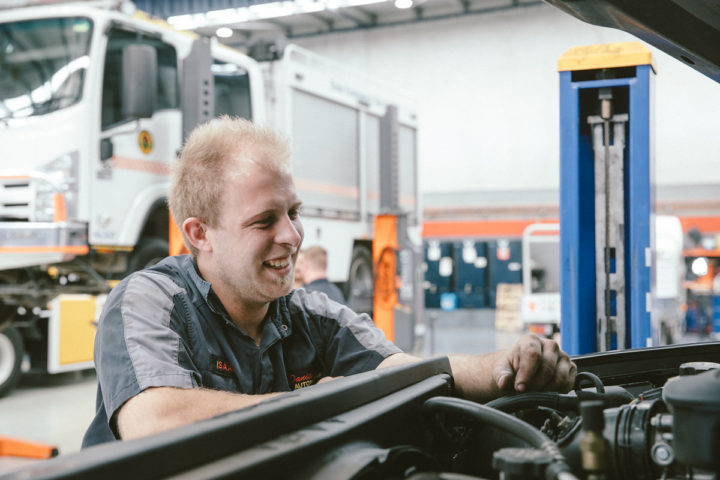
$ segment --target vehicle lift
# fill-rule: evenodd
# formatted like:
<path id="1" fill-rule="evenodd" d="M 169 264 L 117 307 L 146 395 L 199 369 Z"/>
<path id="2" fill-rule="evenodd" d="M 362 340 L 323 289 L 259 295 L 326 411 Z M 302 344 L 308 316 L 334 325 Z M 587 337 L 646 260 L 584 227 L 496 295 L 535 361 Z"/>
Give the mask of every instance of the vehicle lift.
<path id="1" fill-rule="evenodd" d="M 557 61 L 560 79 L 560 240 L 561 262 L 561 341 L 563 350 L 572 355 L 594 352 L 651 346 L 651 241 L 654 206 L 654 173 L 652 103 L 655 70 L 650 50 L 639 41 L 572 48 Z"/>
<path id="2" fill-rule="evenodd" d="M 399 141 L 397 106 L 390 105 L 381 120 L 380 150 L 381 164 L 385 166 L 381 171 L 380 180 L 380 212 L 375 218 L 372 248 L 373 266 L 373 320 L 377 327 L 383 331 L 386 337 L 406 352 L 413 352 L 417 346 L 416 330 L 422 318 L 424 303 L 424 291 L 422 287 L 423 271 L 419 267 L 422 262 L 422 252 L 408 236 L 409 212 L 400 205 L 400 175 L 402 175 L 397 145 Z"/>

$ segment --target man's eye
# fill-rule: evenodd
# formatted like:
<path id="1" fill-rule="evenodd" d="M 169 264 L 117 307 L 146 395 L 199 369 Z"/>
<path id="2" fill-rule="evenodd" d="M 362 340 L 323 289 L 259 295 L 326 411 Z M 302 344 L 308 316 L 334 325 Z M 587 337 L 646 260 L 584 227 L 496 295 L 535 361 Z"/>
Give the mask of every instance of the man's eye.
<path id="1" fill-rule="evenodd" d="M 270 217 L 268 217 L 260 220 L 256 222 L 256 224 L 263 228 L 267 228 L 267 227 L 271 226 L 274 220 Z"/>
<path id="2" fill-rule="evenodd" d="M 295 219 L 299 217 L 300 216 L 302 212 L 300 208 L 295 208 L 297 209 L 291 209 L 288 214 L 291 219 Z"/>

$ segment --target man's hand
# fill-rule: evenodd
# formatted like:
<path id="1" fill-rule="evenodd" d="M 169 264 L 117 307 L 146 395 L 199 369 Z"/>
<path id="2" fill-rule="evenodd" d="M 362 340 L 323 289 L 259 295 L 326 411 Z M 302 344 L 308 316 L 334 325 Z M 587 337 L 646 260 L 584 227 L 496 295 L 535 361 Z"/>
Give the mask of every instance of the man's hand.
<path id="1" fill-rule="evenodd" d="M 541 338 L 535 335 L 522 336 L 511 350 L 504 350 L 482 355 L 449 355 L 456 390 L 463 398 L 484 403 L 507 393 L 535 391 L 541 390 L 567 392 L 573 387 L 576 374 L 576 366 L 570 360 L 567 354 L 561 351 L 555 341 Z"/>
<path id="2" fill-rule="evenodd" d="M 493 378 L 501 392 L 555 391 L 566 393 L 572 388 L 575 380 L 576 372 L 576 367 L 565 352 L 561 351 L 559 347 L 555 341 L 529 334 L 521 337 L 512 349 L 497 360 L 493 366 Z"/>

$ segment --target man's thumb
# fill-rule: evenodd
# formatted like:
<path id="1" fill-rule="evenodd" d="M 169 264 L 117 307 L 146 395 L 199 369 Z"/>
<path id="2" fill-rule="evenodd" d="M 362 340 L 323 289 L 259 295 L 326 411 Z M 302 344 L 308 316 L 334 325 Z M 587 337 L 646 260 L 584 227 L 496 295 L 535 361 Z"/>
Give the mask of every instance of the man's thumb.
<path id="1" fill-rule="evenodd" d="M 511 366 L 508 361 L 502 361 L 504 362 L 499 362 L 495 365 L 493 373 L 493 377 L 498 387 L 502 391 L 507 391 L 513 389 L 514 376 L 514 372 Z"/>

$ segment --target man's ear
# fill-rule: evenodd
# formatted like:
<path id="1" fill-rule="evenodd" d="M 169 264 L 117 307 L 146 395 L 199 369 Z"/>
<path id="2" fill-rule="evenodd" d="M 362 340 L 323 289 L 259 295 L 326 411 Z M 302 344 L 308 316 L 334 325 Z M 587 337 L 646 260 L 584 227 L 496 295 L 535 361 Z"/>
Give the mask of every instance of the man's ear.
<path id="1" fill-rule="evenodd" d="M 189 217 L 182 223 L 182 229 L 189 242 L 199 251 L 205 251 L 207 252 L 212 251 L 212 246 L 207 235 L 207 227 L 201 220 L 196 217 Z"/>

